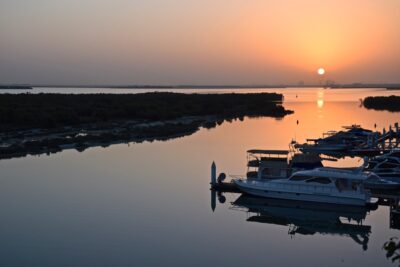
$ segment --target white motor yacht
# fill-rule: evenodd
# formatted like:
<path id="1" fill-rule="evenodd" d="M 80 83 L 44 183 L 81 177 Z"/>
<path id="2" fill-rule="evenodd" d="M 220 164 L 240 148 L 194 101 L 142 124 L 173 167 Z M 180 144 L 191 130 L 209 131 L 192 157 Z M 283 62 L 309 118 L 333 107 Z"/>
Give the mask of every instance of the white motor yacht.
<path id="1" fill-rule="evenodd" d="M 367 184 L 381 183 L 382 180 L 375 174 L 366 172 L 357 172 L 345 170 L 340 170 L 333 168 L 318 168 L 316 169 L 296 172 L 288 178 L 284 179 L 265 180 L 257 179 L 235 179 L 233 180 L 237 187 L 244 192 L 253 195 L 272 198 L 328 203 L 337 204 L 364 206 L 372 202 L 370 192 L 366 190 Z"/>

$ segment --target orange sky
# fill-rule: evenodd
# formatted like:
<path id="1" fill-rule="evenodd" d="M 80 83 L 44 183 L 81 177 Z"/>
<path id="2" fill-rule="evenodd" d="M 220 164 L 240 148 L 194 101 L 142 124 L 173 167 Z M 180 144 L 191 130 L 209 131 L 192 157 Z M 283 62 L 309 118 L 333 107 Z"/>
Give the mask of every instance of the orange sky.
<path id="1" fill-rule="evenodd" d="M 314 83 L 321 81 L 315 70 L 321 66 L 328 70 L 323 80 L 329 79 L 339 82 L 400 82 L 400 0 L 356 0 L 294 1 L 290 0 L 248 1 L 230 0 L 204 1 L 151 0 L 147 1 L 65 0 L 54 1 L 46 0 L 29 1 L 17 0 L 3 0 L 0 5 L 0 83 L 13 83 L 158 84 L 263 84 L 307 82 Z"/>

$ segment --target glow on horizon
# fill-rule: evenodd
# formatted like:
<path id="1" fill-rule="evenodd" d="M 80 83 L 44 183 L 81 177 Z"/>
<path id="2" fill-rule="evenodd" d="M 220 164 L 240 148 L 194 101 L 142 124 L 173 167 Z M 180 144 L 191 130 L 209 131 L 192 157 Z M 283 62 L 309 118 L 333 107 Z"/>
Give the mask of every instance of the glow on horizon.
<path id="1" fill-rule="evenodd" d="M 225 0 L 217 1 L 177 1 L 155 0 L 144 1 L 68 0 L 51 1 L 47 0 L 29 1 L 2 0 L 0 12 L 0 34 L 2 41 L 0 48 L 0 83 L 18 83 L 163 84 L 267 84 L 307 82 L 305 83 L 319 83 L 314 71 L 322 66 L 329 71 L 329 78 L 339 83 L 364 82 L 400 82 L 400 36 L 398 16 L 400 1 L 384 0 L 380 1 L 308 0 L 300 1 L 284 0 L 254 1 Z"/>

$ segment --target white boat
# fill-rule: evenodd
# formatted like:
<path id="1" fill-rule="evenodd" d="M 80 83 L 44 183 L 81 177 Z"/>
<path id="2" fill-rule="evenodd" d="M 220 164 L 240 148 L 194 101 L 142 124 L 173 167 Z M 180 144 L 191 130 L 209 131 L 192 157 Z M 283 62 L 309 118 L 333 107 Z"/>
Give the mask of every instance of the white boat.
<path id="1" fill-rule="evenodd" d="M 237 187 L 244 192 L 253 195 L 272 198 L 294 200 L 317 202 L 338 204 L 364 206 L 371 203 L 371 195 L 365 185 L 374 181 L 381 180 L 379 177 L 372 173 L 364 172 L 356 172 L 345 170 L 340 170 L 332 168 L 318 168 L 313 170 L 299 171 L 293 174 L 288 179 L 276 179 L 272 180 L 254 179 L 235 179 L 233 180 Z"/>

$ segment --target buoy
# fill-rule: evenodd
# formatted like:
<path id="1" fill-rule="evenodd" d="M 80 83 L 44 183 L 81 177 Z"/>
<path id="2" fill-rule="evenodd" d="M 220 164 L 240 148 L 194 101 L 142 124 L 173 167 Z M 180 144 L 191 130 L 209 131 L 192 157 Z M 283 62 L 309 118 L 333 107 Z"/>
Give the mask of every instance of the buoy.
<path id="1" fill-rule="evenodd" d="M 226 201 L 226 197 L 221 193 L 223 192 L 218 192 L 218 199 L 219 203 L 224 204 Z"/>
<path id="2" fill-rule="evenodd" d="M 218 184 L 220 184 L 224 181 L 226 177 L 225 173 L 220 173 L 217 180 Z"/>

